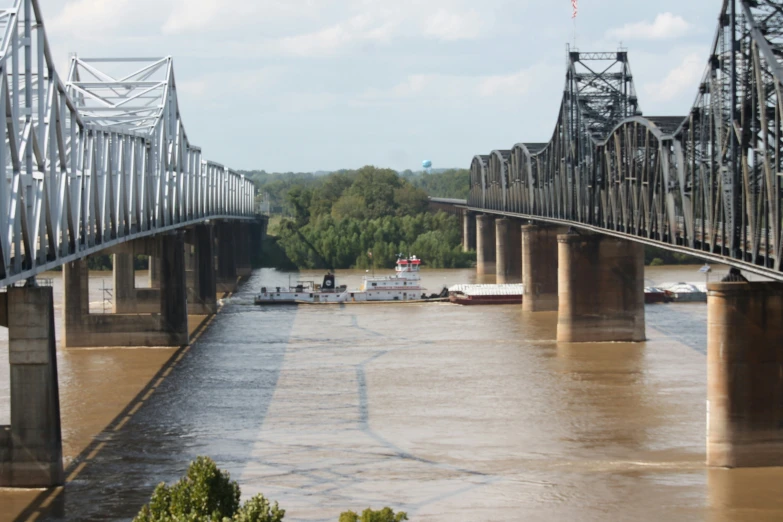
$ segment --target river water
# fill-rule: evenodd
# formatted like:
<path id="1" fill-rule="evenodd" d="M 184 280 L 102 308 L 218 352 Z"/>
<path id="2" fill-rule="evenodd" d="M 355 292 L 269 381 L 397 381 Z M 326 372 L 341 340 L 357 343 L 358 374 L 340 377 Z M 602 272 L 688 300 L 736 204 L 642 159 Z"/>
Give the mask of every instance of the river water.
<path id="1" fill-rule="evenodd" d="M 289 275 L 261 269 L 239 290 L 187 348 L 127 348 L 58 351 L 67 486 L 54 490 L 0 490 L 0 520 L 126 520 L 134 516 L 159 481 L 174 482 L 197 455 L 208 455 L 240 482 L 244 497 L 260 492 L 280 503 L 291 521 L 336 521 L 341 510 L 389 506 L 407 511 L 412 521 L 643 520 L 771 521 L 783 519 L 783 468 L 739 470 L 705 468 L 706 304 L 647 305 L 647 343 L 565 344 L 555 343 L 556 313 L 522 314 L 518 306 L 463 307 L 446 303 L 255 307 L 252 293 L 262 286 L 287 285 Z M 472 270 L 423 271 L 424 283 L 432 293 L 447 284 L 476 281 Z M 661 267 L 648 269 L 649 282 L 704 281 L 693 267 Z M 0 423 L 8 422 L 7 336 L 0 339 Z M 101 275 L 93 275 L 93 310 L 101 311 Z M 363 272 L 338 272 L 338 282 L 357 285 Z M 322 274 L 304 273 L 292 278 L 318 280 Z M 61 296 L 61 281 L 55 276 L 55 295 Z"/>

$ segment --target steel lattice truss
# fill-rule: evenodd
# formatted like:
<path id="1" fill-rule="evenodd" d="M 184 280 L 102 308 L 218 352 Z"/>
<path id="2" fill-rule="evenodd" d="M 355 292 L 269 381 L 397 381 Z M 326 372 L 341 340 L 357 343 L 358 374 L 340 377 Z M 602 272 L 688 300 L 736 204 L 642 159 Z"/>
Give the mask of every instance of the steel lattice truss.
<path id="1" fill-rule="evenodd" d="M 246 219 L 253 216 L 254 188 L 252 182 L 223 166 L 202 160 L 200 149 L 189 143 L 180 115 L 171 59 L 72 59 L 67 82 L 63 83 L 54 68 L 38 0 L 15 0 L 12 7 L 0 10 L 0 121 L 5 121 L 5 146 L 0 148 L 0 165 L 4 165 L 6 183 L 0 183 L 0 287 L 119 243 L 214 218 Z"/>
<path id="2" fill-rule="evenodd" d="M 470 207 L 567 224 L 621 236 L 733 264 L 782 280 L 783 234 L 781 208 L 783 165 L 783 105 L 781 95 L 783 75 L 783 0 L 724 0 L 712 51 L 693 109 L 687 117 L 641 117 L 625 53 L 570 53 L 565 90 L 556 128 L 549 143 L 516 144 L 511 151 L 494 151 L 488 156 L 475 156 L 471 166 Z M 608 59 L 611 67 L 593 66 Z"/>

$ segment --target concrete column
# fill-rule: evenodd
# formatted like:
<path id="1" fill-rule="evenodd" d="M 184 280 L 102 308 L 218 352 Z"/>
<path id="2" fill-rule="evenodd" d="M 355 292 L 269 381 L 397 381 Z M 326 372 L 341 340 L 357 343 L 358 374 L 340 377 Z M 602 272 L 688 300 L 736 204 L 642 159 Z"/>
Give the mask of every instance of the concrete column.
<path id="1" fill-rule="evenodd" d="M 55 335 L 53 296 L 52 287 L 38 288 L 29 287 L 21 288 L 9 287 L 6 294 L 0 294 L 1 310 L 0 324 L 8 327 L 9 341 L 11 427 L 0 427 L 0 487 L 50 487 L 60 485 L 64 482 Z"/>
<path id="2" fill-rule="evenodd" d="M 152 289 L 160 289 L 160 260 L 159 256 L 157 252 L 153 253 L 155 254 L 150 254 L 148 258 L 149 268 L 149 287 Z"/>
<path id="3" fill-rule="evenodd" d="M 783 466 L 783 283 L 754 282 L 750 283 L 712 283 L 708 285 L 708 347 L 707 462 L 708 466 L 738 467 Z"/>
<path id="4" fill-rule="evenodd" d="M 242 277 L 247 277 L 251 275 L 252 269 L 250 259 L 250 253 L 249 244 L 250 240 L 248 230 L 248 224 L 244 223 L 234 223 L 235 239 L 236 243 L 235 244 L 237 259 L 237 276 Z"/>
<path id="5" fill-rule="evenodd" d="M 169 345 L 184 345 L 188 343 L 188 323 L 187 290 L 185 269 L 184 232 L 175 232 L 160 236 L 161 260 L 161 290 L 160 294 L 161 326 L 171 337 Z"/>
<path id="6" fill-rule="evenodd" d="M 136 310 L 136 299 L 134 257 L 133 253 L 124 252 L 113 254 L 113 286 L 112 305 L 114 313 L 134 313 Z"/>
<path id="7" fill-rule="evenodd" d="M 471 212 L 465 211 L 462 217 L 463 223 L 463 250 L 464 252 L 476 250 L 476 215 Z"/>
<path id="8" fill-rule="evenodd" d="M 496 228 L 496 283 L 500 284 L 513 283 L 519 283 L 521 280 L 521 240 L 520 223 L 516 220 L 505 218 L 500 218 L 495 220 Z"/>
<path id="9" fill-rule="evenodd" d="M 635 342 L 645 340 L 644 292 L 644 263 L 643 246 L 639 243 L 598 235 L 563 234 L 558 236 L 558 309 L 557 340 L 565 342 Z"/>
<path id="10" fill-rule="evenodd" d="M 131 242 L 127 242 L 114 249 L 113 260 L 113 284 L 112 305 L 113 313 L 122 314 L 159 313 L 160 288 L 135 288 L 135 272 L 134 263 L 136 253 L 153 252 L 158 252 L 157 241 L 153 239 L 141 239 Z M 159 277 L 159 257 L 155 263 L 158 267 L 155 277 Z M 153 266 L 153 258 L 150 257 L 150 266 Z"/>
<path id="11" fill-rule="evenodd" d="M 477 273 L 480 275 L 494 274 L 496 271 L 496 246 L 494 216 L 483 214 L 476 217 L 477 225 L 477 233 L 476 237 L 477 249 Z"/>
<path id="12" fill-rule="evenodd" d="M 81 346 L 83 328 L 85 319 L 89 314 L 89 275 L 86 258 L 82 258 L 63 265 L 63 285 L 64 289 L 63 308 L 63 347 Z"/>
<path id="13" fill-rule="evenodd" d="M 217 291 L 221 293 L 226 292 L 233 292 L 236 288 L 237 278 L 236 255 L 236 244 L 234 236 L 234 226 L 230 223 L 222 222 L 217 225 L 218 230 L 216 235 L 217 239 L 217 252 L 218 262 L 217 285 Z"/>
<path id="14" fill-rule="evenodd" d="M 186 253 L 191 251 L 190 257 L 191 269 L 188 273 L 188 310 L 190 314 L 205 315 L 216 313 L 217 309 L 216 292 L 216 275 L 214 265 L 214 227 L 210 225 L 200 225 L 191 230 L 192 243 L 186 247 Z"/>
<path id="15" fill-rule="evenodd" d="M 521 229 L 521 248 L 523 295 L 522 307 L 525 312 L 558 311 L 558 246 L 557 237 L 562 229 L 557 227 L 553 227 L 530 225 L 523 225 Z"/>

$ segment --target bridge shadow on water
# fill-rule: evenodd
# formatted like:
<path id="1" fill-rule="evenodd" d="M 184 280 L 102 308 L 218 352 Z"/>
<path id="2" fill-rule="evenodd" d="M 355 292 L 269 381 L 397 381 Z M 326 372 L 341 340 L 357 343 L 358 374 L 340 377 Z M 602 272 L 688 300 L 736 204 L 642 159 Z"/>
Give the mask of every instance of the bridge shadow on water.
<path id="1" fill-rule="evenodd" d="M 651 337 L 651 329 L 663 334 L 669 339 L 680 343 L 704 355 L 707 353 L 707 307 L 705 303 L 680 303 L 678 304 L 654 304 L 645 306 L 645 319 L 648 330 L 648 337 Z M 689 327 L 683 327 L 685 323 Z"/>
<path id="2" fill-rule="evenodd" d="M 183 475 L 189 463 L 199 455 L 209 456 L 235 477 L 240 477 L 273 397 L 296 312 L 295 306 L 260 310 L 252 305 L 253 277 L 228 299 L 218 314 L 200 325 L 191 345 L 178 349 L 127 407 L 70 463 L 65 472 L 68 481 L 64 487 L 43 491 L 17 519 L 21 521 L 36 515 L 39 520 L 124 520 L 132 518 L 149 498 L 156 485 L 162 481 L 172 483 Z"/>

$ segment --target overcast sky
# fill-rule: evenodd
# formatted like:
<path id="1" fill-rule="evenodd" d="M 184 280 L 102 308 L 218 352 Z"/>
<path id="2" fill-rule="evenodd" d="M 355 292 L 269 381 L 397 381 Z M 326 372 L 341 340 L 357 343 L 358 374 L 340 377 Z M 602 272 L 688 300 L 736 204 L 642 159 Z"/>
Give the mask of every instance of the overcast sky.
<path id="1" fill-rule="evenodd" d="M 422 159 L 431 159 L 434 167 L 469 167 L 472 156 L 525 141 L 548 141 L 554 127 L 564 79 L 566 44 L 574 39 L 570 0 L 236 0 L 40 0 L 49 39 L 61 76 L 65 77 L 68 53 L 75 52 L 82 56 L 173 56 L 181 109 L 190 141 L 202 147 L 205 157 L 238 169 L 264 169 L 268 171 L 308 171 L 358 167 L 368 164 L 399 169 L 420 169 Z M 580 0 L 576 43 L 581 51 L 616 50 L 621 43 L 628 51 L 642 110 L 647 115 L 686 115 L 695 97 L 717 23 L 721 0 Z"/>

